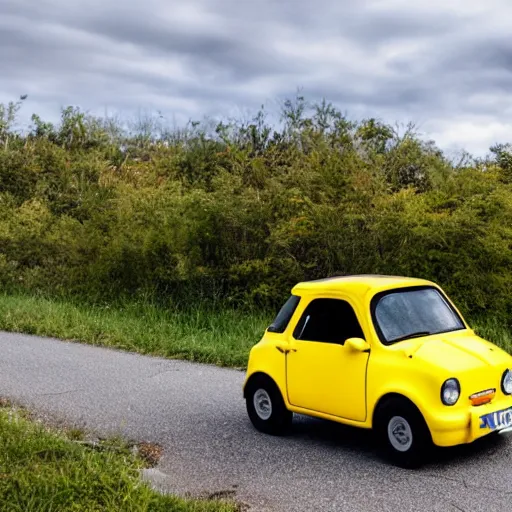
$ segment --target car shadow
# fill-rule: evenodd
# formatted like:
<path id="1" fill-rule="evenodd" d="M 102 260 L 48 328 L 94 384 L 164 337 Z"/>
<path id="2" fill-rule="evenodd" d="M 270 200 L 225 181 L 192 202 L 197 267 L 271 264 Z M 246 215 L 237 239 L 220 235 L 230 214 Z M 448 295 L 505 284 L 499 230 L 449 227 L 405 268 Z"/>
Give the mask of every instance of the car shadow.
<path id="1" fill-rule="evenodd" d="M 288 437 L 295 439 L 310 442 L 328 447 L 343 449 L 349 452 L 356 452 L 359 454 L 365 454 L 372 457 L 377 455 L 377 448 L 373 434 L 371 430 L 352 427 L 342 424 L 326 420 L 294 414 L 293 425 Z"/>
<path id="2" fill-rule="evenodd" d="M 374 434 L 371 430 L 353 427 L 326 420 L 294 414 L 293 425 L 288 437 L 292 439 L 305 441 L 337 449 L 341 449 L 349 454 L 355 453 L 368 459 L 390 464 L 382 455 Z M 506 449 L 510 444 L 512 436 L 489 435 L 470 444 L 446 448 L 434 447 L 430 450 L 424 466 L 425 470 L 437 466 L 445 466 L 456 465 L 470 461 L 474 463 L 481 459 L 488 461 L 492 455 Z"/>

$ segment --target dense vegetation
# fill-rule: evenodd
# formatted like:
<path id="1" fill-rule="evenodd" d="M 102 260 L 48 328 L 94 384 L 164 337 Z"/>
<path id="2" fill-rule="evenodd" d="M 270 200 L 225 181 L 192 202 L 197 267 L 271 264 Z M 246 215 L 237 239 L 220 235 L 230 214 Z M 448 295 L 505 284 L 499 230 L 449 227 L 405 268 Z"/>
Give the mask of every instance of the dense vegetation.
<path id="1" fill-rule="evenodd" d="M 300 97 L 284 103 L 280 127 L 270 127 L 262 110 L 250 122 L 191 123 L 184 129 L 165 130 L 157 118 L 148 118 L 128 127 L 110 118 L 94 118 L 73 107 L 63 110 L 60 124 L 54 126 L 34 115 L 30 132 L 16 132 L 15 121 L 20 103 L 0 106 L 0 284 L 4 290 L 72 296 L 94 302 L 137 296 L 183 305 L 209 300 L 276 308 L 297 281 L 341 273 L 386 273 L 432 278 L 444 286 L 465 312 L 474 316 L 491 313 L 504 321 L 512 314 L 512 154 L 508 146 L 494 146 L 488 159 L 477 160 L 467 156 L 453 163 L 431 142 L 425 142 L 411 129 L 397 130 L 374 119 L 351 121 L 326 102 L 312 106 Z"/>

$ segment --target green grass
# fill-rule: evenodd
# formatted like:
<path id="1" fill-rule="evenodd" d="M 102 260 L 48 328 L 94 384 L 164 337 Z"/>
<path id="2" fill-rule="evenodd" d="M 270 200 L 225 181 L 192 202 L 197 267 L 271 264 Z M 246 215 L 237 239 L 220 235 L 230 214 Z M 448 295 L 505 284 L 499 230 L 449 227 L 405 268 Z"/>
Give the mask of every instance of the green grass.
<path id="1" fill-rule="evenodd" d="M 111 443 L 110 450 L 97 451 L 75 442 L 63 433 L 52 432 L 41 424 L 28 420 L 23 413 L 10 408 L 0 408 L 0 511 L 11 512 L 118 512 L 122 511 L 139 512 L 234 512 L 236 505 L 225 502 L 183 500 L 173 496 L 159 494 L 152 490 L 139 479 L 139 470 L 143 467 L 142 461 L 136 458 L 128 448 L 119 443 Z"/>
<path id="2" fill-rule="evenodd" d="M 182 311 L 175 309 L 165 309 L 145 302 L 98 306 L 79 304 L 68 301 L 33 296 L 0 294 L 0 330 L 50 336 L 143 353 L 227 366 L 244 368 L 247 362 L 249 350 L 261 337 L 272 318 L 272 313 L 237 311 L 233 309 L 199 306 Z M 491 317 L 477 319 L 469 323 L 479 334 L 512 353 L 512 335 L 505 322 Z"/>
<path id="3" fill-rule="evenodd" d="M 162 308 L 146 303 L 129 303 L 110 306 L 96 306 L 75 304 L 67 301 L 32 296 L 0 294 L 0 330 L 50 336 L 161 356 L 234 367 L 245 367 L 250 347 L 258 341 L 271 320 L 271 316 L 256 312 L 250 313 L 229 309 L 200 306 L 183 311 Z"/>
<path id="4" fill-rule="evenodd" d="M 494 317 L 488 317 L 486 318 L 479 318 L 470 323 L 473 329 L 482 337 L 496 344 L 510 353 L 512 353 L 512 332 L 506 323 Z"/>

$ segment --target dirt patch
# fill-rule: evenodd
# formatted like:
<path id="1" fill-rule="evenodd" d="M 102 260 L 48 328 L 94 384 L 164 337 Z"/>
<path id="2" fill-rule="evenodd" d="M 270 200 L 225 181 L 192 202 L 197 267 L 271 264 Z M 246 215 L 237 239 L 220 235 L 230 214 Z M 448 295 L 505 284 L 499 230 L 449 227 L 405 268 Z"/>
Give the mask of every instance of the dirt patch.
<path id="1" fill-rule="evenodd" d="M 0 408 L 12 408 L 13 406 L 12 402 L 8 399 L 3 397 L 0 397 Z"/>
<path id="2" fill-rule="evenodd" d="M 135 445 L 134 448 L 136 454 L 150 467 L 155 467 L 158 463 L 163 453 L 163 449 L 160 445 L 153 443 L 143 442 Z"/>

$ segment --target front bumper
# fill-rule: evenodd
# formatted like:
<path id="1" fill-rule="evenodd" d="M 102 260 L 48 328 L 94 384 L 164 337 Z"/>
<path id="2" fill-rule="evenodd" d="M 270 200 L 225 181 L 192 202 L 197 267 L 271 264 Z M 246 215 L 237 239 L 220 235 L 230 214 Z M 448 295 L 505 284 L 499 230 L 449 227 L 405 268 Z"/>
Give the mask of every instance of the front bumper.
<path id="1" fill-rule="evenodd" d="M 491 403 L 479 406 L 469 406 L 467 409 L 447 411 L 438 417 L 430 418 L 427 422 L 429 426 L 434 444 L 444 447 L 470 443 L 493 432 L 511 432 L 510 427 L 512 427 L 512 398 L 508 398 L 499 400 L 493 400 Z"/>

